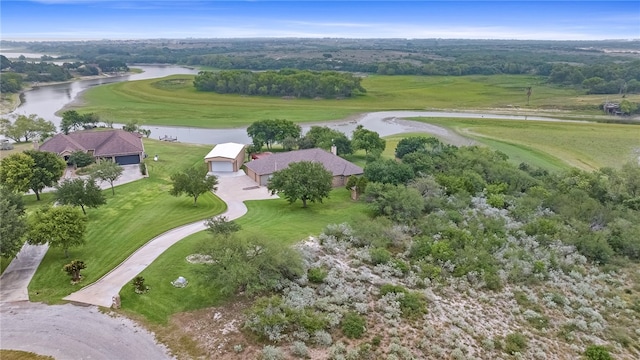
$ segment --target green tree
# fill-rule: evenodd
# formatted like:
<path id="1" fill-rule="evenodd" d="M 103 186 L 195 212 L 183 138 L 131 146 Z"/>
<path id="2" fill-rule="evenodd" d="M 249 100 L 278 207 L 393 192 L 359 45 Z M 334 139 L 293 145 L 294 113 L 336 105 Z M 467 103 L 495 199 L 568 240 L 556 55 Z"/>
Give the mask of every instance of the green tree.
<path id="1" fill-rule="evenodd" d="M 414 177 L 414 172 L 410 166 L 391 159 L 381 159 L 368 163 L 364 170 L 364 176 L 371 182 L 376 182 L 388 184 L 405 184 Z"/>
<path id="2" fill-rule="evenodd" d="M 415 136 L 401 139 L 398 143 L 396 147 L 395 153 L 395 157 L 399 159 L 403 159 L 405 155 L 416 152 L 421 152 L 426 151 L 428 142 L 430 138 L 423 136 Z"/>
<path id="3" fill-rule="evenodd" d="M 64 205 L 80 206 L 84 214 L 86 215 L 85 207 L 96 208 L 107 203 L 101 189 L 96 184 L 94 179 L 92 178 L 86 180 L 79 178 L 70 180 L 66 180 L 56 186 L 57 191 L 55 197 L 57 202 Z"/>
<path id="4" fill-rule="evenodd" d="M 633 103 L 628 100 L 624 99 L 626 100 L 621 101 L 620 105 L 620 109 L 623 114 L 629 115 L 635 113 L 638 109 L 638 105 Z"/>
<path id="5" fill-rule="evenodd" d="M 270 241 L 256 236 L 246 237 L 232 235 L 217 238 L 216 241 L 208 242 L 208 246 L 203 252 L 211 256 L 214 260 L 207 272 L 209 278 L 218 291 L 225 295 L 230 295 L 237 292 L 244 292 L 249 295 L 255 294 L 262 291 L 271 290 L 283 279 L 295 279 L 304 273 L 301 257 L 298 252 L 278 241 Z"/>
<path id="6" fill-rule="evenodd" d="M 375 183 L 369 183 L 366 188 L 364 198 L 376 215 L 380 215 L 385 216 L 394 221 L 402 223 L 411 223 L 420 217 L 425 207 L 425 200 L 417 189 L 407 187 L 403 185 L 398 185 Z"/>
<path id="7" fill-rule="evenodd" d="M 289 164 L 288 168 L 275 172 L 267 185 L 268 190 L 273 194 L 281 192 L 290 204 L 299 199 L 303 202 L 303 207 L 307 208 L 307 201 L 315 202 L 316 201 L 322 202 L 322 199 L 328 197 L 332 187 L 332 174 L 327 170 L 320 163 L 308 161 L 303 161 Z"/>
<path id="8" fill-rule="evenodd" d="M 0 162 L 0 182 L 7 190 L 14 192 L 23 193 L 29 190 L 30 186 L 30 180 L 33 176 L 34 172 L 35 162 L 30 156 L 24 153 L 15 153 L 10 155 L 9 155 Z"/>
<path id="9" fill-rule="evenodd" d="M 206 220 L 207 230 L 211 233 L 217 235 L 221 235 L 225 237 L 229 236 L 237 231 L 241 230 L 241 226 L 234 221 L 230 220 L 225 216 L 217 216 Z"/>
<path id="10" fill-rule="evenodd" d="M 196 206 L 198 197 L 203 194 L 209 191 L 213 191 L 217 190 L 216 186 L 218 183 L 217 177 L 207 175 L 207 169 L 203 166 L 199 166 L 195 167 L 192 167 L 182 172 L 171 175 L 172 187 L 170 194 L 174 196 L 179 196 L 183 194 L 193 197 L 194 201 L 194 206 Z"/>
<path id="11" fill-rule="evenodd" d="M 65 257 L 69 257 L 68 252 L 69 248 L 84 244 L 87 219 L 79 209 L 70 206 L 65 205 L 54 207 L 44 207 L 39 209 L 28 218 L 28 231 L 26 237 L 29 244 L 43 244 L 48 243 L 52 247 L 58 247 L 64 250 Z"/>
<path id="12" fill-rule="evenodd" d="M 51 122 L 39 117 L 35 113 L 28 116 L 24 115 L 18 115 L 13 123 L 8 119 L 4 118 L 0 120 L 0 130 L 3 135 L 19 143 L 24 137 L 24 143 L 38 138 L 43 139 L 48 137 L 55 133 L 55 125 Z"/>
<path id="13" fill-rule="evenodd" d="M 351 142 L 344 133 L 325 126 L 312 126 L 299 143 L 299 148 L 303 149 L 314 148 L 321 148 L 326 150 L 330 150 L 332 146 L 336 146 L 338 155 L 344 155 L 351 154 L 353 151 Z"/>
<path id="14" fill-rule="evenodd" d="M 75 151 L 70 155 L 68 159 L 68 163 L 76 166 L 77 167 L 84 167 L 89 165 L 93 163 L 94 162 L 94 158 L 86 152 L 82 151 Z"/>
<path id="15" fill-rule="evenodd" d="M 17 254 L 22 246 L 22 236 L 26 233 L 27 227 L 26 220 L 24 216 L 24 210 L 21 204 L 13 201 L 14 197 L 5 190 L 2 190 L 2 197 L 0 197 L 0 257 L 11 257 Z"/>
<path id="16" fill-rule="evenodd" d="M 112 195 L 115 195 L 115 191 L 114 189 L 113 182 L 119 178 L 122 175 L 124 168 L 118 164 L 114 162 L 108 161 L 101 161 L 91 168 L 91 176 L 102 181 L 106 181 L 110 184 L 112 191 Z"/>
<path id="17" fill-rule="evenodd" d="M 382 153 L 386 146 L 386 141 L 380 137 L 378 133 L 364 128 L 362 125 L 358 125 L 356 129 L 353 132 L 352 141 L 352 145 L 355 150 L 361 149 L 365 150 L 365 154 L 374 153 Z"/>
<path id="18" fill-rule="evenodd" d="M 253 144 L 258 147 L 261 147 L 266 144 L 267 148 L 270 149 L 274 143 L 283 143 L 287 138 L 299 139 L 301 132 L 301 127 L 293 122 L 283 119 L 269 119 L 253 122 L 247 129 L 247 133 L 252 139 Z"/>
<path id="19" fill-rule="evenodd" d="M 34 150 L 27 150 L 23 152 L 32 158 L 35 163 L 32 176 L 30 179 L 29 187 L 36 195 L 37 200 L 40 201 L 40 192 L 46 187 L 54 186 L 59 181 L 63 174 L 66 167 L 66 162 L 54 153 Z"/>

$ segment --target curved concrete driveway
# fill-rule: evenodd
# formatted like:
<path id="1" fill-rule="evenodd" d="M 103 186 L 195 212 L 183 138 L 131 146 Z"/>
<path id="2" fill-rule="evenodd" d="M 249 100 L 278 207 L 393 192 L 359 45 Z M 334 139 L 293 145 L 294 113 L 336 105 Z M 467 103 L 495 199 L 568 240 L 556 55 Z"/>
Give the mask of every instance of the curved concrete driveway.
<path id="1" fill-rule="evenodd" d="M 1 348 L 26 351 L 51 356 L 58 360 L 92 359 L 97 360 L 130 359 L 173 359 L 166 347 L 157 343 L 153 334 L 135 324 L 132 320 L 119 316 L 104 314 L 95 306 L 84 307 L 70 304 L 50 306 L 38 303 L 22 302 L 0 304 L 0 313 L 1 323 L 0 340 Z"/>
<path id="2" fill-rule="evenodd" d="M 140 248 L 122 263 L 96 282 L 64 298 L 65 300 L 108 307 L 112 306 L 112 298 L 119 293 L 121 289 L 173 244 L 190 235 L 206 229 L 205 221 L 199 221 L 173 229 L 156 237 Z M 227 205 L 227 210 L 219 216 L 225 216 L 231 220 L 238 218 L 244 215 L 248 210 L 242 201 L 274 198 L 265 187 L 260 187 L 242 172 L 231 175 L 220 175 L 217 194 Z"/>

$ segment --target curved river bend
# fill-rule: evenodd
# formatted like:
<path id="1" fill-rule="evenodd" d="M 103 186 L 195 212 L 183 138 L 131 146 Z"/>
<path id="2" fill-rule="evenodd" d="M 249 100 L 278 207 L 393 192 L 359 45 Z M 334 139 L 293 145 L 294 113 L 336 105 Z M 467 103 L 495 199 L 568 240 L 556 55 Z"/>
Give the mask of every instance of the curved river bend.
<path id="1" fill-rule="evenodd" d="M 343 132 L 349 136 L 357 126 L 361 125 L 384 136 L 410 132 L 424 132 L 438 136 L 456 145 L 470 145 L 473 141 L 452 132 L 442 127 L 403 119 L 413 117 L 489 118 L 511 120 L 556 121 L 566 121 L 557 119 L 542 117 L 454 112 L 400 111 L 384 111 L 363 114 L 354 120 L 340 120 L 301 125 L 304 133 L 313 125 L 327 126 Z M 80 93 L 92 87 L 117 82 L 158 78 L 178 74 L 197 74 L 198 70 L 179 66 L 147 65 L 137 65 L 134 67 L 142 69 L 143 73 L 79 81 L 38 87 L 25 92 L 21 97 L 22 103 L 12 114 L 19 114 L 26 115 L 35 114 L 59 126 L 61 118 L 54 114 L 75 100 Z M 181 142 L 204 144 L 216 144 L 226 142 L 251 143 L 245 128 L 223 129 L 211 129 L 165 126 L 145 125 L 144 128 L 151 129 L 151 138 L 158 138 L 166 136 L 174 138 Z"/>

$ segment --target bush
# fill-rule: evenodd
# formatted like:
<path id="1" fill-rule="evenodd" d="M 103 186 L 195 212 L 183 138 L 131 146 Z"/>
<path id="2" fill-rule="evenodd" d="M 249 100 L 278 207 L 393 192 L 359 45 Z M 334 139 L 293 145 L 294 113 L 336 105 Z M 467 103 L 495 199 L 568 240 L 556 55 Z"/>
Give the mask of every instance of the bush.
<path id="1" fill-rule="evenodd" d="M 281 349 L 278 348 L 273 346 L 268 345 L 263 348 L 262 353 L 262 359 L 265 360 L 283 360 L 284 358 L 284 354 Z"/>
<path id="2" fill-rule="evenodd" d="M 391 259 L 391 253 L 387 250 L 383 248 L 372 248 L 374 249 L 370 249 L 369 253 L 371 258 L 371 261 L 373 265 L 384 264 L 388 263 Z"/>
<path id="3" fill-rule="evenodd" d="M 320 267 L 315 267 L 317 268 L 309 268 L 307 276 L 309 281 L 313 283 L 318 284 L 322 283 L 326 277 L 328 273 L 326 270 Z"/>
<path id="4" fill-rule="evenodd" d="M 519 333 L 513 333 L 505 336 L 505 343 L 504 350 L 509 354 L 513 355 L 516 353 L 522 353 L 526 349 L 527 345 L 527 340 L 525 336 Z"/>
<path id="5" fill-rule="evenodd" d="M 355 313 L 351 312 L 345 315 L 342 321 L 342 330 L 345 336 L 352 339 L 357 338 L 361 338 L 366 330 L 366 320 L 361 316 Z"/>
<path id="6" fill-rule="evenodd" d="M 380 293 L 383 296 L 389 293 L 403 294 L 403 296 L 398 299 L 402 313 L 402 316 L 406 318 L 416 318 L 427 312 L 427 306 L 425 297 L 421 293 L 409 291 L 402 286 L 389 284 L 385 284 L 381 286 Z"/>
<path id="7" fill-rule="evenodd" d="M 72 153 L 69 157 L 67 162 L 72 165 L 74 165 L 77 167 L 85 167 L 93 163 L 94 162 L 94 158 L 92 156 L 85 152 L 81 151 L 77 151 Z"/>
<path id="8" fill-rule="evenodd" d="M 146 165 L 144 161 L 141 161 L 139 164 L 139 169 L 142 175 L 147 175 L 147 170 Z"/>
<path id="9" fill-rule="evenodd" d="M 305 343 L 300 341 L 296 341 L 292 344 L 291 349 L 291 353 L 300 358 L 307 358 L 309 354 L 308 349 Z"/>
<path id="10" fill-rule="evenodd" d="M 611 360 L 612 358 L 607 348 L 603 346 L 596 345 L 592 345 L 587 347 L 584 354 L 587 359 L 590 360 Z"/>
<path id="11" fill-rule="evenodd" d="M 134 290 L 136 294 L 141 294 L 145 293 L 149 291 L 149 287 L 144 284 L 145 279 L 141 276 L 138 276 L 133 279 L 132 284 L 134 286 Z"/>

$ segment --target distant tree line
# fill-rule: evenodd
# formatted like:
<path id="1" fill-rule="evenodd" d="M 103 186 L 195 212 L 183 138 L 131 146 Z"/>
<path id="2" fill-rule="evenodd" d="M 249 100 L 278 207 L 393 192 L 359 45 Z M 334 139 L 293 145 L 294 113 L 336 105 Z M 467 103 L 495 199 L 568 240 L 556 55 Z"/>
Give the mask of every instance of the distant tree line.
<path id="1" fill-rule="evenodd" d="M 51 81 L 64 81 L 69 79 L 72 77 L 69 71 L 58 65 L 51 63 L 43 62 L 11 61 L 4 57 L 1 62 L 3 71 L 3 78 L 6 74 L 5 71 L 10 69 L 10 71 L 14 73 L 23 74 L 26 81 L 48 82 Z"/>
<path id="2" fill-rule="evenodd" d="M 213 91 L 219 93 L 228 93 L 252 95 L 290 96 L 309 98 L 320 97 L 330 98 L 335 97 L 347 97 L 367 91 L 360 85 L 361 79 L 353 74 L 332 71 L 322 72 L 303 71 L 290 69 L 286 69 L 278 71 L 254 72 L 241 70 L 215 72 L 201 71 L 194 80 L 194 86 L 201 91 Z"/>
<path id="3" fill-rule="evenodd" d="M 638 61 L 627 54 L 606 53 L 602 48 L 637 48 L 637 42 L 595 41 L 527 41 L 440 39 L 343 39 L 339 40 L 315 39 L 235 39 L 185 39 L 181 40 L 151 40 L 136 42 L 105 42 L 7 43 L 12 46 L 24 47 L 36 52 L 53 52 L 68 54 L 57 58 L 79 59 L 85 64 L 95 64 L 101 61 L 113 61 L 123 63 L 162 63 L 212 67 L 224 70 L 240 69 L 257 71 L 287 69 L 356 72 L 385 75 L 435 75 L 448 76 L 514 74 L 530 74 L 548 77 L 549 83 L 582 88 L 592 94 L 639 92 Z"/>

